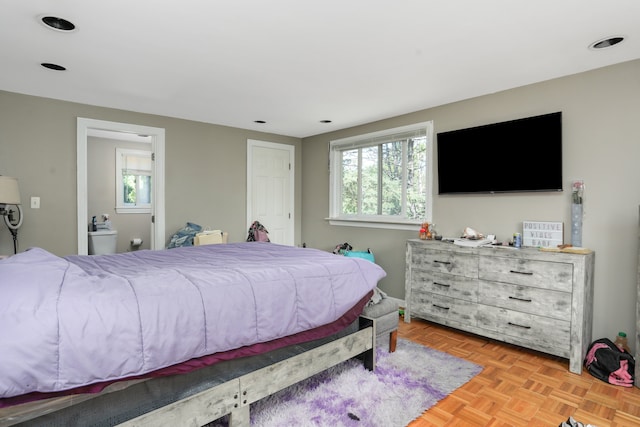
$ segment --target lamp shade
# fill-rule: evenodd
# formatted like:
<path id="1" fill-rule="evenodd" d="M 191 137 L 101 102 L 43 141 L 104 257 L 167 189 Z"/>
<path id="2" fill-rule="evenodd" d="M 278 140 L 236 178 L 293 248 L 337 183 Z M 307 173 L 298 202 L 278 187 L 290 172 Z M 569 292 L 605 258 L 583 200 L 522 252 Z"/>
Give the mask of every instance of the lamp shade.
<path id="1" fill-rule="evenodd" d="M 15 205 L 20 204 L 20 197 L 17 179 L 12 177 L 4 176 L 0 176 L 0 204 L 4 205 L 9 204 Z"/>

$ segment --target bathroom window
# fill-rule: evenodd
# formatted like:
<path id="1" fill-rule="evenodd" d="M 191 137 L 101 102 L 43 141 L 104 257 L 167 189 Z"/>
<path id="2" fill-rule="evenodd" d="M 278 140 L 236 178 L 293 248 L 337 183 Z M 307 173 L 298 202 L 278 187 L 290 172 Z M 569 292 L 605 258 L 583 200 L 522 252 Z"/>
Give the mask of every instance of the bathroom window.
<path id="1" fill-rule="evenodd" d="M 152 160 L 150 151 L 136 150 L 116 148 L 116 212 L 121 213 L 151 213 L 152 191 Z"/>

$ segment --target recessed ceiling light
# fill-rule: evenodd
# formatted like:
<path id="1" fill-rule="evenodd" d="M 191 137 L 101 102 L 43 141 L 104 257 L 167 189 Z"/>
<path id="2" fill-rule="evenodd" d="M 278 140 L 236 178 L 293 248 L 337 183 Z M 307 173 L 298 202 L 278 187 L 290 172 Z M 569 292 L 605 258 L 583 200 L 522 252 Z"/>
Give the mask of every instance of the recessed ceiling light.
<path id="1" fill-rule="evenodd" d="M 597 41 L 588 46 L 591 49 L 598 50 L 608 48 L 618 44 L 624 40 L 624 36 L 612 36 Z"/>
<path id="2" fill-rule="evenodd" d="M 320 124 L 321 123 L 325 124 L 332 123 L 332 120 L 320 120 Z"/>
<path id="3" fill-rule="evenodd" d="M 254 123 L 261 124 L 266 124 L 266 121 L 262 120 L 255 120 Z"/>
<path id="4" fill-rule="evenodd" d="M 48 28 L 60 31 L 67 32 L 72 31 L 77 27 L 73 23 L 65 19 L 57 17 L 51 16 L 42 16 L 41 20 Z"/>
<path id="5" fill-rule="evenodd" d="M 57 71 L 65 71 L 66 69 L 66 68 L 60 65 L 51 63 L 41 63 L 41 67 L 42 66 L 49 69 Z"/>

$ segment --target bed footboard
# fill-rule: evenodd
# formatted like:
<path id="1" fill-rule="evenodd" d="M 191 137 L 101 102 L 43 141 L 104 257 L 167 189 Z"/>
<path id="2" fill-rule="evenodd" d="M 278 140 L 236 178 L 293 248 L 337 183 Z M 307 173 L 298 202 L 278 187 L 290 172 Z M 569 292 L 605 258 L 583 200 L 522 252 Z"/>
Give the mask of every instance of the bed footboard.
<path id="1" fill-rule="evenodd" d="M 347 360 L 373 349 L 372 345 L 374 336 L 372 328 L 364 328 L 353 334 L 324 345 L 313 350 L 255 371 L 240 378 L 240 390 L 242 397 L 242 404 L 248 404 L 252 403 Z"/>
<path id="2" fill-rule="evenodd" d="M 370 319 L 361 317 L 343 331 L 323 339 L 282 348 L 266 354 L 221 362 L 188 374 L 133 381 L 131 385 L 121 389 L 99 394 L 74 395 L 58 398 L 30 410 L 26 408 L 16 412 L 5 409 L 0 412 L 0 426 L 32 426 L 65 427 L 69 425 L 138 427 L 147 426 L 201 426 L 230 414 L 230 427 L 240 427 L 249 426 L 250 404 L 278 391 L 351 358 L 358 357 L 370 371 L 375 368 L 375 325 Z"/>
<path id="3" fill-rule="evenodd" d="M 191 425 L 201 426 L 230 413 L 230 427 L 249 427 L 249 405 L 265 397 L 349 359 L 361 355 L 367 369 L 374 369 L 375 335 L 371 322 L 367 319 L 361 318 L 359 331 L 325 344 L 321 346 L 249 373 L 230 381 L 133 419 L 118 425 L 122 427 L 143 427 Z"/>

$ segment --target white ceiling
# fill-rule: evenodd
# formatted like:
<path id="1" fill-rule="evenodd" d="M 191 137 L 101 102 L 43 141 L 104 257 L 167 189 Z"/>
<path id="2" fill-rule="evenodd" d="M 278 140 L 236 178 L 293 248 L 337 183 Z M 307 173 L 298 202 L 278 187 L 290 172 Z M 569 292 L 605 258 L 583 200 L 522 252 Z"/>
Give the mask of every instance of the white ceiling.
<path id="1" fill-rule="evenodd" d="M 195 0 L 0 0 L 0 55 L 1 61 L 0 90 L 300 137 L 306 137 L 490 93 L 640 58 L 640 0 L 627 0 Z M 71 20 L 78 28 L 69 34 L 49 29 L 39 21 L 43 14 Z M 621 45 L 598 51 L 587 49 L 592 42 L 613 35 L 627 36 Z M 38 65 L 44 61 L 66 66 L 67 72 L 51 71 Z"/>

